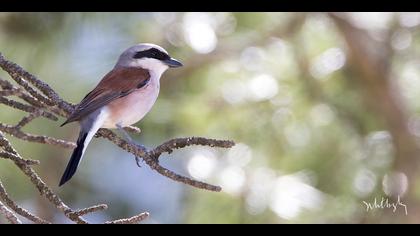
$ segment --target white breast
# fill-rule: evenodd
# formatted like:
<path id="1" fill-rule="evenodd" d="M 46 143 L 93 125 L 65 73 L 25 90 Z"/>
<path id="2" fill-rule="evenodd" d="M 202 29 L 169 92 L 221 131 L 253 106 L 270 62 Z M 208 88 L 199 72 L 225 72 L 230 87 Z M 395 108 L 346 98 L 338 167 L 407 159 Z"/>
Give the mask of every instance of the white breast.
<path id="1" fill-rule="evenodd" d="M 150 82 L 142 88 L 138 89 L 137 90 L 122 98 L 116 100 L 107 105 L 108 110 L 110 114 L 108 119 L 104 123 L 103 128 L 116 128 L 116 124 L 124 126 L 128 126 L 138 122 L 150 111 L 156 100 L 158 96 L 159 92 L 159 78 L 156 76 L 151 76 Z"/>

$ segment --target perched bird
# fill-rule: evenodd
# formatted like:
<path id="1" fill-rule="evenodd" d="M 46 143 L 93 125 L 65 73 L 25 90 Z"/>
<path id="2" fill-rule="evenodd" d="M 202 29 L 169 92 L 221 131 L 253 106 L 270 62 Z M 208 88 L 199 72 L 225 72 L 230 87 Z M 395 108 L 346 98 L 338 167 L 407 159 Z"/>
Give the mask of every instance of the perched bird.
<path id="1" fill-rule="evenodd" d="M 179 67 L 183 64 L 175 59 L 170 57 L 167 51 L 158 45 L 143 43 L 131 47 L 124 51 L 120 56 L 114 68 L 107 74 L 104 77 L 94 89 L 85 96 L 83 100 L 79 103 L 74 111 L 61 126 L 71 122 L 78 121 L 81 127 L 77 142 L 77 146 L 74 150 L 59 184 L 60 186 L 70 180 L 75 173 L 85 151 L 87 146 L 99 128 L 116 128 L 123 132 L 129 139 L 129 135 L 122 129 L 139 121 L 150 111 L 158 96 L 160 85 L 160 76 L 170 67 Z"/>

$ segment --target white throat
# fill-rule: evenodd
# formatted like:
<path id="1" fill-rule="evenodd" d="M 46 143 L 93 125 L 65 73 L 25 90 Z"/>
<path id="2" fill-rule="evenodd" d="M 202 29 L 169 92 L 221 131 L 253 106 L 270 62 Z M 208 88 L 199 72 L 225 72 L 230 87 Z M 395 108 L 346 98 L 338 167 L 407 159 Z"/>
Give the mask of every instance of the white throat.
<path id="1" fill-rule="evenodd" d="M 117 63 L 116 67 L 117 66 L 134 67 L 138 67 L 149 70 L 149 72 L 152 78 L 156 78 L 159 80 L 161 76 L 169 67 L 160 61 L 152 58 L 143 58 L 141 59 L 131 60 L 127 62 L 125 61 Z"/>

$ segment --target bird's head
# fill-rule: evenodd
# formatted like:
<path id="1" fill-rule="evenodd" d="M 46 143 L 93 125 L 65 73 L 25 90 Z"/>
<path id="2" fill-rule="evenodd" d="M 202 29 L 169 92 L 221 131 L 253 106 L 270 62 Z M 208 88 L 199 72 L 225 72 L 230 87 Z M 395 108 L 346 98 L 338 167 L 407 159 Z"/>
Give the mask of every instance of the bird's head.
<path id="1" fill-rule="evenodd" d="M 115 67 L 140 67 L 144 69 L 148 69 L 149 71 L 154 72 L 160 75 L 169 68 L 173 68 L 182 66 L 182 63 L 175 59 L 170 56 L 166 50 L 159 46 L 154 44 L 146 43 L 142 43 L 133 46 L 125 50 L 121 55 Z"/>

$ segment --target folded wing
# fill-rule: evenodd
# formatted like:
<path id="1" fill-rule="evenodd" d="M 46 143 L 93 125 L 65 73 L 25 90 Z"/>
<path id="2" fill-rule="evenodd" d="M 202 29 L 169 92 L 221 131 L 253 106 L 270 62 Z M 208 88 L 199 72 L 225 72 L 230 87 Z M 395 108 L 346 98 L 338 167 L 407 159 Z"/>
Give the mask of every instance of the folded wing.
<path id="1" fill-rule="evenodd" d="M 140 68 L 124 68 L 116 68 L 109 72 L 93 90 L 85 96 L 85 97 L 77 106 L 75 110 L 61 126 L 71 122 L 79 121 L 98 109 L 106 105 L 116 99 L 126 96 L 132 92 L 145 86 L 150 79 L 150 75 L 147 70 Z"/>

